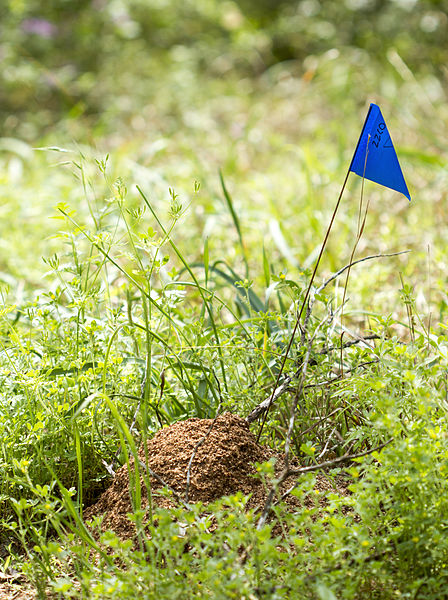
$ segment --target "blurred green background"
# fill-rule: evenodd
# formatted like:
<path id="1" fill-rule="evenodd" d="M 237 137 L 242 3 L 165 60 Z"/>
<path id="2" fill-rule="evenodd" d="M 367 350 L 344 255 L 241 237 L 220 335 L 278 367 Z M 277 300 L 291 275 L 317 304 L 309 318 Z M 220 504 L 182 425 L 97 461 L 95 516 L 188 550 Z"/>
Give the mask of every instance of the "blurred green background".
<path id="1" fill-rule="evenodd" d="M 199 99 L 204 82 L 240 83 L 242 93 L 252 92 L 260 78 L 269 77 L 280 63 L 306 82 L 312 78 L 319 58 L 326 52 L 332 52 L 335 59 L 355 65 L 360 73 L 359 84 L 350 91 L 360 102 L 372 89 L 367 72 L 375 66 L 389 72 L 391 64 L 425 78 L 428 95 L 437 94 L 439 85 L 446 83 L 448 24 L 446 0 L 349 0 L 338 2 L 326 0 L 241 0 L 235 1 L 221 0 L 66 0 L 42 2 L 35 0 L 3 0 L 1 4 L 0 51 L 2 66 L 0 77 L 0 104 L 5 134 L 28 140 L 49 132 L 62 120 L 85 120 L 95 131 L 108 132 L 120 130 L 142 111 L 147 118 L 152 104 L 166 116 L 177 117 L 180 105 L 195 97 Z M 279 85 L 278 76 L 271 75 L 271 85 Z M 205 104 L 209 99 L 205 93 L 201 99 Z M 80 130 L 72 124 L 74 134 Z M 368 80 L 362 85 L 363 75 Z"/>
<path id="2" fill-rule="evenodd" d="M 275 271 L 297 271 L 313 264 L 359 134 L 370 101 L 379 102 L 388 125 L 414 202 L 410 204 L 398 194 L 369 183 L 366 188 L 371 204 L 367 227 L 359 250 L 360 254 L 411 249 L 413 254 L 392 260 L 389 266 L 368 269 L 352 282 L 352 294 L 362 293 L 361 304 L 369 304 L 374 287 L 376 308 L 393 312 L 399 302 L 396 294 L 392 303 L 388 285 L 399 288 L 398 271 L 424 287 L 422 308 L 436 302 L 438 315 L 445 311 L 445 242 L 444 207 L 446 192 L 448 0 L 348 0 L 341 2 L 311 0 L 221 0 L 72 0 L 68 1 L 2 0 L 0 27 L 0 109 L 3 125 L 0 143 L 0 277 L 14 287 L 23 279 L 26 285 L 39 286 L 45 268 L 40 257 L 61 249 L 60 240 L 52 238 L 60 223 L 50 220 L 57 202 L 64 202 L 87 215 L 86 194 L 101 202 L 108 194 L 95 174 L 82 183 L 74 163 L 109 156 L 108 172 L 111 181 L 121 175 L 136 198 L 135 182 L 145 189 L 158 211 L 167 204 L 168 188 L 173 186 L 190 208 L 176 234 L 189 260 L 200 260 L 204 239 L 209 237 L 211 257 L 227 259 L 238 270 L 241 264 L 236 235 L 221 191 L 218 172 L 221 168 L 238 212 L 254 276 L 262 274 L 261 255 L 263 244 Z M 348 259 L 353 245 L 360 181 L 353 176 L 322 267 L 323 272 L 340 268 Z M 70 151 L 62 154 L 35 149 L 51 146 Z M 201 182 L 201 194 L 193 195 L 194 180 Z"/>

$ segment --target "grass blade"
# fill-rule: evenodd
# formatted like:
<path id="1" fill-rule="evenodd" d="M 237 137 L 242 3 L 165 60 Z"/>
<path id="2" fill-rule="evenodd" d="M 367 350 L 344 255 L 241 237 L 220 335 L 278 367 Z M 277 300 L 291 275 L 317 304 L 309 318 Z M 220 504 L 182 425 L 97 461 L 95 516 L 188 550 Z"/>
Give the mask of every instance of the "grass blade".
<path id="1" fill-rule="evenodd" d="M 219 170 L 219 175 L 222 188 L 226 203 L 230 213 L 237 232 L 244 262 L 246 274 L 246 278 L 249 278 L 249 267 L 244 243 L 240 224 L 239 219 L 234 208 L 233 202 L 231 197 L 226 187 L 224 180 L 223 175 L 221 170 Z"/>

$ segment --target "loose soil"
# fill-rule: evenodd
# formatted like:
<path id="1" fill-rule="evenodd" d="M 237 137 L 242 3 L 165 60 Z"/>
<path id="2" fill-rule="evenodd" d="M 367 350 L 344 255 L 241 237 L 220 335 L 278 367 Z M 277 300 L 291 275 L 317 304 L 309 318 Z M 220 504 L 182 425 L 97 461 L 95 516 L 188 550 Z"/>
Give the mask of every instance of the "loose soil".
<path id="1" fill-rule="evenodd" d="M 254 477 L 256 470 L 255 463 L 265 462 L 272 458 L 276 459 L 276 472 L 279 473 L 284 465 L 283 456 L 257 443 L 245 420 L 233 413 L 225 413 L 214 420 L 194 418 L 178 422 L 156 433 L 139 452 L 140 461 L 160 478 L 186 502 L 187 478 L 188 469 L 191 473 L 187 501 L 207 504 L 223 496 L 230 495 L 239 491 L 251 496 L 247 508 L 263 507 L 266 497 L 266 489 L 261 480 Z M 112 484 L 100 497 L 98 502 L 85 511 L 85 519 L 103 515 L 102 530 L 110 529 L 124 539 L 135 536 L 135 528 L 127 516 L 132 510 L 129 473 L 128 467 L 124 465 L 117 472 Z M 163 507 L 171 507 L 178 503 L 175 498 L 159 494 L 164 485 L 154 477 L 150 477 L 153 505 Z M 317 475 L 317 488 L 321 490 L 333 489 L 333 485 L 324 475 Z M 287 498 L 291 510 L 296 510 L 304 504 L 294 497 Z M 292 478 L 284 482 L 280 492 L 286 491 L 294 483 Z M 142 484 L 143 508 L 148 506 L 146 487 Z M 131 460 L 131 473 L 134 464 Z"/>
<path id="2" fill-rule="evenodd" d="M 266 487 L 260 479 L 256 477 L 256 464 L 275 459 L 275 471 L 278 475 L 285 465 L 283 456 L 266 447 L 258 444 L 246 421 L 235 414 L 226 413 L 214 419 L 190 419 L 178 422 L 157 432 L 139 451 L 140 462 L 144 464 L 175 492 L 177 496 L 160 494 L 164 485 L 154 476 L 150 477 L 153 506 L 169 508 L 186 502 L 187 476 L 189 471 L 188 502 L 201 502 L 206 505 L 219 498 L 239 491 L 250 497 L 246 507 L 262 509 L 266 500 Z M 135 538 L 135 528 L 127 515 L 132 512 L 129 471 L 125 464 L 117 472 L 111 485 L 100 497 L 96 503 L 85 510 L 84 517 L 88 520 L 96 516 L 102 516 L 101 530 L 112 530 L 123 539 Z M 0 600 L 34 600 L 36 595 L 29 585 L 18 581 L 0 581 Z M 316 480 L 316 490 L 322 491 L 334 489 L 334 485 L 324 475 L 318 474 Z M 290 511 L 299 510 L 309 502 L 289 495 L 286 502 Z M 148 506 L 148 496 L 142 477 L 142 508 Z M 293 485 L 295 479 L 286 480 L 279 491 L 283 493 Z M 348 493 L 343 485 L 338 485 L 337 491 L 342 494 Z M 131 459 L 130 467 L 133 474 L 134 465 Z"/>
<path id="3" fill-rule="evenodd" d="M 32 590 L 29 584 L 24 584 L 14 583 L 16 584 L 8 583 L 0 583 L 0 600 L 35 600 L 37 597 L 36 592 Z"/>

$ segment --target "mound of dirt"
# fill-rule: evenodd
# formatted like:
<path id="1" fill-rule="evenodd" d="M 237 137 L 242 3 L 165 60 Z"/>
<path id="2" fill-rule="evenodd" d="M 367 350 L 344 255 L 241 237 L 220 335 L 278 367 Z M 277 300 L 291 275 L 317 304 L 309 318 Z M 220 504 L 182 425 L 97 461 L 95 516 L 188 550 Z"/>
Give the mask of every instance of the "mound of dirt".
<path id="1" fill-rule="evenodd" d="M 187 476 L 189 472 L 188 501 L 208 503 L 220 497 L 233 494 L 240 490 L 246 495 L 251 493 L 250 507 L 262 506 L 265 499 L 265 490 L 260 479 L 254 478 L 256 462 L 264 462 L 273 457 L 277 458 L 276 470 L 280 470 L 284 460 L 273 451 L 258 444 L 246 421 L 235 414 L 225 413 L 214 420 L 194 418 L 178 422 L 157 432 L 153 438 L 147 442 L 147 448 L 142 447 L 139 452 L 141 462 L 157 475 L 185 501 L 187 486 Z M 128 469 L 125 464 L 117 472 L 112 485 L 100 496 L 99 501 L 85 511 L 85 518 L 90 519 L 95 516 L 103 515 L 102 530 L 111 529 L 124 538 L 135 535 L 135 528 L 126 515 L 132 511 Z M 158 478 L 150 477 L 153 505 L 168 507 L 175 505 L 173 500 L 157 493 L 163 486 Z M 143 506 L 147 506 L 147 495 L 144 484 L 142 491 Z M 330 489 L 331 485 L 322 477 L 322 488 Z M 291 482 L 284 483 L 284 489 L 290 486 Z"/>

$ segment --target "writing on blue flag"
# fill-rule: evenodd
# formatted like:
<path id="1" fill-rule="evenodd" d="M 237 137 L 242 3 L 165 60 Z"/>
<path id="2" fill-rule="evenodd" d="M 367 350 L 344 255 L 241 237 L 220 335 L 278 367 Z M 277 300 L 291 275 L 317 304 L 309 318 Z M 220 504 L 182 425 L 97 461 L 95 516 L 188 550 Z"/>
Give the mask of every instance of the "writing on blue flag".
<path id="1" fill-rule="evenodd" d="M 411 201 L 411 198 L 386 124 L 379 107 L 372 103 L 370 107 L 351 163 L 350 170 L 360 176 L 401 193 Z"/>

